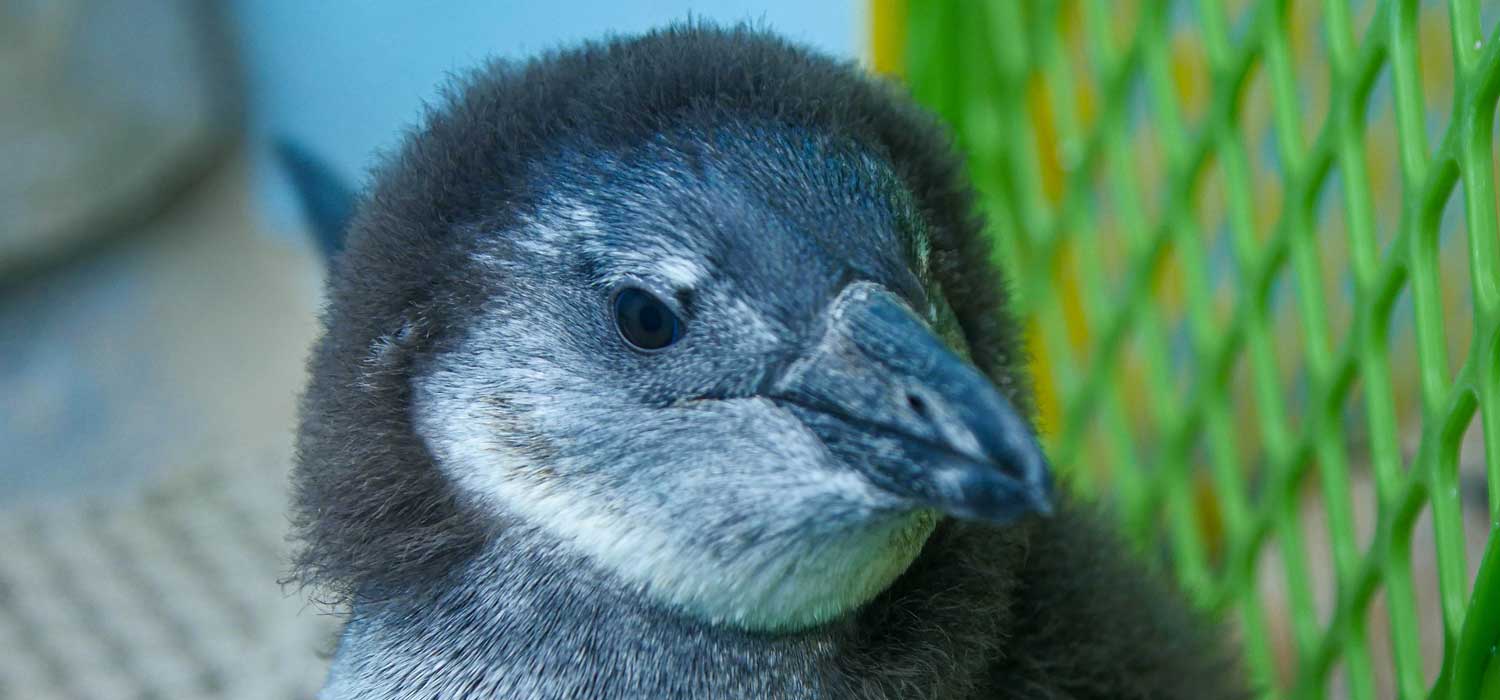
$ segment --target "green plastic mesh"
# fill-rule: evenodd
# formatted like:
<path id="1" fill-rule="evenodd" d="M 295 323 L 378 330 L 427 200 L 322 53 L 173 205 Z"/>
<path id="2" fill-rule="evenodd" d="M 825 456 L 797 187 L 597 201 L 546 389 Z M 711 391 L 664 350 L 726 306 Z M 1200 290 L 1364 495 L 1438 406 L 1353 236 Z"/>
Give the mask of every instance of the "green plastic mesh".
<path id="1" fill-rule="evenodd" d="M 1500 81 L 1500 2 L 1280 2 L 910 1 L 905 9 L 907 77 L 915 94 L 951 122 L 969 163 L 1032 344 L 1042 423 L 1057 468 L 1077 491 L 1110 503 L 1142 555 L 1174 573 L 1192 599 L 1234 623 L 1251 677 L 1267 694 L 1298 696 L 1500 698 L 1500 240 L 1493 136 Z"/>

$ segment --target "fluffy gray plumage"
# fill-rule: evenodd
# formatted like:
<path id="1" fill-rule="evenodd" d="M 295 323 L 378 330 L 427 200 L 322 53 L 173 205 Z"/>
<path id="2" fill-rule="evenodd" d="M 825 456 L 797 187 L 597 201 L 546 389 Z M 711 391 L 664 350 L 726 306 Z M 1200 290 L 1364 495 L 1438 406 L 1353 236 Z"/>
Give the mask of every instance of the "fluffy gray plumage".
<path id="1" fill-rule="evenodd" d="M 332 273 L 325 334 L 314 353 L 300 432 L 294 519 L 302 543 L 296 576 L 350 614 L 323 698 L 1213 698 L 1245 695 L 1225 637 L 1134 563 L 1103 521 L 1062 499 L 1051 518 L 1023 515 L 1044 505 L 1048 479 L 1024 420 L 1029 404 L 1021 351 L 959 162 L 937 123 L 890 86 L 756 30 L 687 26 L 487 68 L 469 76 L 377 172 Z M 685 322 L 680 341 L 654 353 L 632 349 L 616 329 L 610 300 L 621 287 L 647 290 Z"/>

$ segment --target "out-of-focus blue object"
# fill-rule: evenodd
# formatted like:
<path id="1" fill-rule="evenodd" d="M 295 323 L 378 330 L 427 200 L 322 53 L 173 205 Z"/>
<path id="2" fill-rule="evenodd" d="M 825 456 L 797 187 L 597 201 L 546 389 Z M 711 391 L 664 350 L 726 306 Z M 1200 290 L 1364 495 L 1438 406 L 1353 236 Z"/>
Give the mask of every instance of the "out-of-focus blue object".
<path id="1" fill-rule="evenodd" d="M 106 237 L 133 232 L 166 209 L 217 165 L 238 141 L 241 106 L 233 49 L 224 38 L 223 18 L 215 5 L 191 0 L 0 0 L 0 283 L 19 274 L 45 272 Z"/>
<path id="2" fill-rule="evenodd" d="M 752 21 L 833 54 L 855 59 L 859 52 L 864 3 L 859 0 L 773 0 L 749 1 L 635 0 L 411 3 L 405 0 L 234 0 L 234 12 L 248 80 L 252 147 L 255 153 L 258 184 L 272 228 L 293 237 L 302 235 L 303 208 L 290 185 L 290 175 L 273 155 L 275 142 L 295 144 L 341 181 L 359 186 L 379 150 L 393 148 L 402 131 L 418 123 L 424 103 L 435 102 L 446 79 L 492 58 L 519 59 L 585 39 L 638 32 L 689 18 L 725 22 Z"/>
<path id="3" fill-rule="evenodd" d="M 353 213 L 355 195 L 328 163 L 321 160 L 307 148 L 285 139 L 279 139 L 273 144 L 277 158 L 290 180 L 314 239 L 324 256 L 330 258 L 342 248 L 344 232 Z"/>

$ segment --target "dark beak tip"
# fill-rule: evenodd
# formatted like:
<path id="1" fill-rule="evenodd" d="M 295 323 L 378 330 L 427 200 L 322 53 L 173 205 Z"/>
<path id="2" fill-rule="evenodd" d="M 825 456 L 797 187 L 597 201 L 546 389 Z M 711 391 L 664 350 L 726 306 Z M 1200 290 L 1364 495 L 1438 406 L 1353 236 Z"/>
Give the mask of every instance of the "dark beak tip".
<path id="1" fill-rule="evenodd" d="M 1031 503 L 1033 512 L 1041 516 L 1050 518 L 1054 513 L 1054 507 L 1050 491 L 1037 490 L 1032 492 Z"/>
<path id="2" fill-rule="evenodd" d="M 1014 497 L 1012 509 L 1008 509 L 1012 515 L 1005 520 L 1018 519 L 1030 514 L 1034 514 L 1040 517 L 1049 518 L 1053 516 L 1055 511 L 1054 495 L 1050 483 L 1046 482 L 1029 484 L 1022 488 L 1018 498 Z"/>
<path id="3" fill-rule="evenodd" d="M 1052 481 L 1046 473 L 1017 478 L 996 469 L 978 468 L 975 464 L 965 470 L 958 493 L 939 499 L 933 504 L 959 518 L 981 520 L 1004 524 L 1019 521 L 1032 513 L 1045 518 L 1052 516 L 1056 509 Z"/>
<path id="4" fill-rule="evenodd" d="M 1054 514 L 1055 506 L 1056 491 L 1050 470 L 1043 463 L 1039 476 L 1033 483 L 1028 493 L 1034 512 L 1044 517 L 1050 517 Z"/>

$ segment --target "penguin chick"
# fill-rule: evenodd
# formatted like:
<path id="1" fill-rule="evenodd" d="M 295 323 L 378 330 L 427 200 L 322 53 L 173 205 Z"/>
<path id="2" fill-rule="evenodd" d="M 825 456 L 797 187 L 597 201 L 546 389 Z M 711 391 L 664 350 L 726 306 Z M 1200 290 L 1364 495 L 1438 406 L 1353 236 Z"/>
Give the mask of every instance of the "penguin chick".
<path id="1" fill-rule="evenodd" d="M 377 171 L 333 268 L 324 323 L 303 405 L 294 484 L 298 579 L 350 614 L 322 698 L 1210 698 L 1243 695 L 1224 637 L 1131 561 L 1105 524 L 1059 498 L 1031 428 L 1022 353 L 958 158 L 936 122 L 890 86 L 758 30 L 693 24 L 551 54 L 521 65 L 494 64 L 466 78 Z"/>

